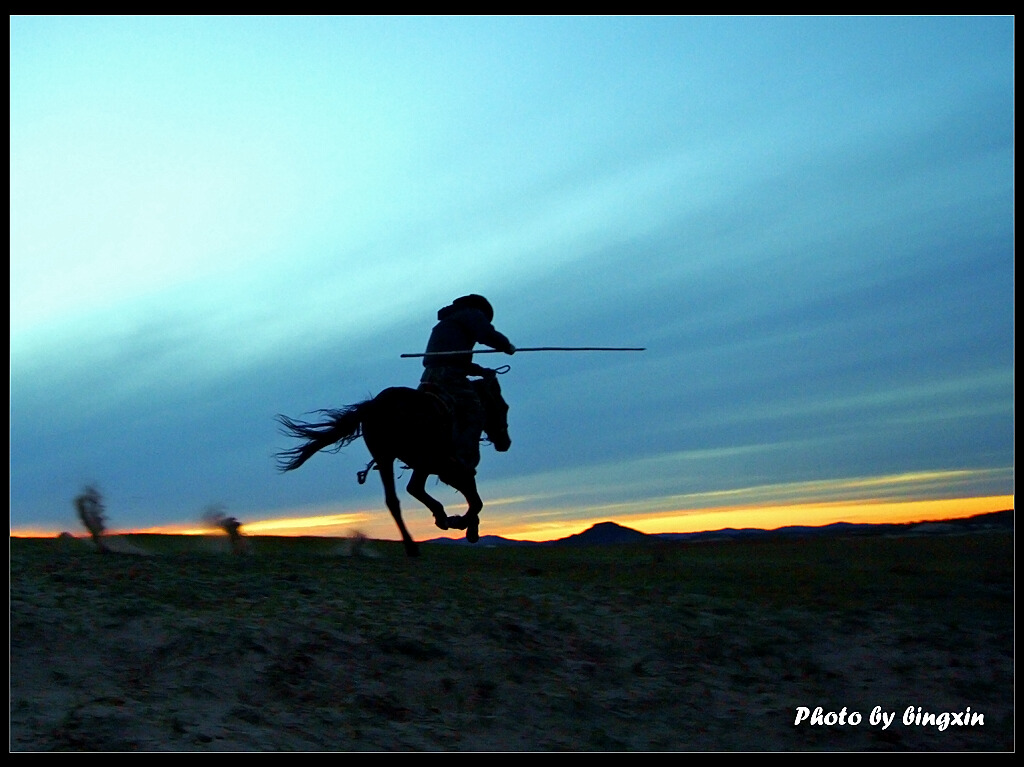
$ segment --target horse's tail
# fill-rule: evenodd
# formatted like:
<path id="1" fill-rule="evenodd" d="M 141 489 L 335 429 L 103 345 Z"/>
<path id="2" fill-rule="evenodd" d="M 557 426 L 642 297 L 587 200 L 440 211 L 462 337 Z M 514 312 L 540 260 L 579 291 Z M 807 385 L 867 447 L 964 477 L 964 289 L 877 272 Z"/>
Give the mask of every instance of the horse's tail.
<path id="1" fill-rule="evenodd" d="M 296 421 L 280 414 L 275 417 L 282 427 L 282 432 L 288 436 L 306 440 L 304 444 L 297 447 L 282 451 L 277 454 L 279 470 L 283 472 L 297 469 L 318 451 L 326 449 L 330 452 L 336 452 L 345 447 L 362 435 L 362 425 L 363 413 L 368 401 L 339 410 L 323 410 L 317 411 L 325 416 L 326 420 L 315 422 Z"/>

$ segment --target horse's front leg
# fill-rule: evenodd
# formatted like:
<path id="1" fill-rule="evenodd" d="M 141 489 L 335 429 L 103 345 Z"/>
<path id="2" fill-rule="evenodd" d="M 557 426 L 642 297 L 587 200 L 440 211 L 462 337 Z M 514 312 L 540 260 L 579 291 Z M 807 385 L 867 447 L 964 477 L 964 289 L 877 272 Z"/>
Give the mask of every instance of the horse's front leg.
<path id="1" fill-rule="evenodd" d="M 384 488 L 386 504 L 393 517 L 400 531 L 407 555 L 411 557 L 419 556 L 418 546 L 409 533 L 403 521 L 398 497 L 395 486 L 393 460 L 389 459 L 382 461 L 377 461 L 378 469 Z"/>
<path id="2" fill-rule="evenodd" d="M 442 504 L 426 492 L 425 485 L 429 474 L 419 469 L 414 469 L 406 489 L 409 494 L 418 500 L 432 512 L 437 527 L 443 530 L 449 529 L 449 518 Z"/>
<path id="3" fill-rule="evenodd" d="M 478 492 L 474 475 L 470 475 L 466 481 L 457 488 L 464 496 L 468 503 L 467 513 L 461 518 L 458 529 L 465 529 L 467 542 L 476 543 L 479 539 L 479 513 L 484 505 Z"/>

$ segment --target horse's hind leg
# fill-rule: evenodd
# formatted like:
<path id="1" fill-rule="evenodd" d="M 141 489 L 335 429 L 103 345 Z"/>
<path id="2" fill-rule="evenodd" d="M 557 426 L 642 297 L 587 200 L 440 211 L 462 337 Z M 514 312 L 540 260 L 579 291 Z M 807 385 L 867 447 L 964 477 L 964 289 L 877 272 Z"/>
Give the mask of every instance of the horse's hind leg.
<path id="1" fill-rule="evenodd" d="M 384 488 L 386 504 L 394 519 L 400 531 L 407 555 L 411 557 L 419 556 L 418 546 L 409 533 L 403 521 L 399 500 L 395 486 L 393 460 L 378 461 L 378 469 Z"/>
<path id="2" fill-rule="evenodd" d="M 429 474 L 419 469 L 414 469 L 407 487 L 409 494 L 418 500 L 431 511 L 434 517 L 436 526 L 443 530 L 449 529 L 449 518 L 442 504 L 427 493 L 425 488 L 426 480 Z"/>

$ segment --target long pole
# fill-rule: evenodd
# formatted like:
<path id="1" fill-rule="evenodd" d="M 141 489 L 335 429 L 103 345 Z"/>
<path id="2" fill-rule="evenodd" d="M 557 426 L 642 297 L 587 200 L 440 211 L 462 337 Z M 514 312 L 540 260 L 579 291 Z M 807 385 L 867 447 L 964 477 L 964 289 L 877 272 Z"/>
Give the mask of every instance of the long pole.
<path id="1" fill-rule="evenodd" d="M 514 353 L 526 352 L 549 351 L 613 351 L 617 352 L 624 351 L 643 351 L 647 349 L 640 347 L 517 347 Z M 413 358 L 433 356 L 464 355 L 468 353 L 476 354 L 495 353 L 504 353 L 499 350 L 491 349 L 479 349 L 471 351 L 456 351 L 413 353 L 404 353 L 399 356 L 403 358 Z"/>

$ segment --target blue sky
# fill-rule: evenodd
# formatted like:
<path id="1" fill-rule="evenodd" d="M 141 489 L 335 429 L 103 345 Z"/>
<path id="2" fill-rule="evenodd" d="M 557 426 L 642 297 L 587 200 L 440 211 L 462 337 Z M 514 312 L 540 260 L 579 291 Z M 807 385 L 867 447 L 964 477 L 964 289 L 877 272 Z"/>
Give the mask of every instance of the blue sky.
<path id="1" fill-rule="evenodd" d="M 368 457 L 361 444 L 278 476 L 272 454 L 287 445 L 272 417 L 353 403 L 391 385 L 416 385 L 420 363 L 398 355 L 422 350 L 438 309 L 467 291 L 482 293 L 496 306 L 496 326 L 518 345 L 645 345 L 644 354 L 526 354 L 478 359 L 513 364 L 504 378 L 514 448 L 504 456 L 485 449 L 480 471 L 486 533 L 515 526 L 740 505 L 1012 495 L 1014 490 L 1013 261 L 1013 17 L 683 18 L 12 17 L 11 29 L 11 530 L 72 528 L 71 498 L 88 481 L 104 491 L 112 526 L 134 529 L 193 522 L 214 502 L 246 521 L 336 514 L 393 538 L 378 485 L 353 481 Z M 405 501 L 414 535 L 429 529 L 429 512 Z M 458 496 L 436 485 L 437 496 L 461 514 Z"/>

